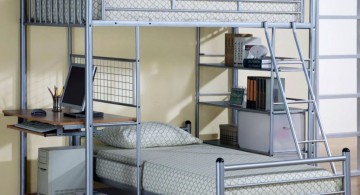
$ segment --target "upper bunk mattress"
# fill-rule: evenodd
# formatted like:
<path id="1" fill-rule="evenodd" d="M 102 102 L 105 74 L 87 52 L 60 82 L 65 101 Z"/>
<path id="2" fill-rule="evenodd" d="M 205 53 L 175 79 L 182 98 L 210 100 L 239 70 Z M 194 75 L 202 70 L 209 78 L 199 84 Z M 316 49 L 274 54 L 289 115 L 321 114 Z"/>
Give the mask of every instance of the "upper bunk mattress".
<path id="1" fill-rule="evenodd" d="M 194 145 L 171 147 L 148 148 L 142 149 L 141 162 L 143 168 L 142 179 L 142 186 L 144 190 L 160 194 L 215 194 L 215 178 L 216 166 L 215 162 L 218 157 L 224 158 L 225 164 L 234 164 L 247 163 L 266 162 L 280 160 L 271 157 L 235 150 L 203 144 Z M 298 166 L 292 166 L 250 170 L 232 171 L 226 172 L 225 177 L 225 185 L 249 184 L 254 183 L 255 185 L 239 188 L 226 189 L 226 194 L 316 194 L 322 192 L 335 192 L 342 188 L 340 179 L 322 179 L 314 181 L 292 181 L 309 178 L 329 176 L 333 174 L 317 167 L 302 165 Z M 96 164 L 96 172 L 98 176 L 111 179 L 120 178 L 123 179 L 116 182 L 124 183 L 123 177 L 116 177 L 117 174 L 124 174 L 130 179 L 127 185 L 135 185 L 135 169 L 136 161 L 134 149 L 113 149 L 107 148 L 97 152 L 98 158 Z M 276 181 L 289 181 L 287 183 L 257 186 L 256 184 Z M 125 170 L 121 167 L 127 167 Z"/>
<path id="2" fill-rule="evenodd" d="M 263 21 L 280 23 L 293 22 L 303 22 L 303 0 L 93 0 L 93 20 L 117 21 L 136 22 L 140 21 L 153 22 L 263 22 Z M 29 0 L 30 17 L 33 22 L 39 23 L 81 24 L 85 22 L 85 0 Z"/>

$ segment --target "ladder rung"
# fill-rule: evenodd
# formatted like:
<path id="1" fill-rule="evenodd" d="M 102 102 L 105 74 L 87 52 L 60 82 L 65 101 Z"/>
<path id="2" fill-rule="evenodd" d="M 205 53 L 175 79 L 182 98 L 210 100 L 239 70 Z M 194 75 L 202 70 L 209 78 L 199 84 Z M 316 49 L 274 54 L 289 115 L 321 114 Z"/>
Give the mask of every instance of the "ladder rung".
<path id="1" fill-rule="evenodd" d="M 277 64 L 302 64 L 302 62 L 300 61 L 294 61 L 296 60 L 292 61 L 290 60 L 288 61 L 277 61 Z"/>
<path id="2" fill-rule="evenodd" d="M 278 71 L 281 72 L 302 72 L 303 70 L 299 68 L 291 67 L 278 67 Z"/>
<path id="3" fill-rule="evenodd" d="M 308 103 L 312 103 L 315 101 L 313 100 L 297 100 L 295 101 L 288 101 L 285 103 L 290 104 L 299 104 Z M 278 102 L 273 104 L 279 105 L 280 104 L 284 104 L 284 102 Z"/>
<path id="4" fill-rule="evenodd" d="M 302 113 L 306 111 L 306 109 L 290 109 L 290 113 Z M 284 110 L 280 110 L 282 111 L 273 111 L 273 114 L 286 114 L 286 111 Z"/>
<path id="5" fill-rule="evenodd" d="M 310 140 L 306 141 L 301 141 L 297 143 L 299 144 L 309 143 L 322 142 L 326 142 L 326 140 Z"/>

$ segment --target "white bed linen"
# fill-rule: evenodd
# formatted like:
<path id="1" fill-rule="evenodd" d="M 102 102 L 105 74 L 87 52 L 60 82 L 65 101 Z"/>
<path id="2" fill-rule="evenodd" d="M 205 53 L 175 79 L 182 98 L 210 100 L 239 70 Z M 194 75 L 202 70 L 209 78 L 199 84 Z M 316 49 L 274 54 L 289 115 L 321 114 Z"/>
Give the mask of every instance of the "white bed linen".
<path id="1" fill-rule="evenodd" d="M 265 162 L 279 160 L 265 156 L 203 144 L 197 145 L 193 145 L 173 147 L 148 148 L 142 149 L 142 161 L 143 167 L 142 184 L 143 190 L 161 194 L 215 194 L 215 161 L 218 156 L 224 158 L 226 164 Z M 311 166 L 302 165 L 298 166 L 250 170 L 235 171 L 226 173 L 225 185 L 256 183 L 297 179 L 312 177 L 319 177 L 333 175 L 327 171 Z M 226 190 L 226 194 L 307 194 L 323 192 L 331 192 L 338 191 L 341 187 L 341 182 L 337 179 L 326 180 L 307 182 L 292 182 L 284 184 L 246 187 L 246 188 Z M 100 150 L 97 154 L 101 160 L 97 161 L 96 172 L 98 176 L 114 180 L 124 174 L 132 179 L 124 183 L 126 184 L 134 186 L 135 172 L 130 176 L 121 170 L 121 166 L 126 165 L 135 166 L 135 150 L 131 149 L 106 149 Z M 125 181 L 116 181 L 122 183 Z"/>

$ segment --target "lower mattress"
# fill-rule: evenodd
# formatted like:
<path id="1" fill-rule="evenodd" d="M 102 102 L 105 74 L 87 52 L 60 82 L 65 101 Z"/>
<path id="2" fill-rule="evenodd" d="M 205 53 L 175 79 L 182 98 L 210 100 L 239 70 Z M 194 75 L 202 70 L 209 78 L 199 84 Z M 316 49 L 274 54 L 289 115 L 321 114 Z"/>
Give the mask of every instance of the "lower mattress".
<path id="1" fill-rule="evenodd" d="M 219 157 L 224 158 L 226 164 L 234 164 L 276 161 L 277 159 L 265 156 L 203 144 L 192 145 L 172 147 L 150 148 L 142 149 L 142 160 L 141 158 L 142 169 L 141 186 L 143 190 L 159 194 L 215 194 L 215 160 Z M 322 179 L 314 181 L 294 181 L 304 179 L 330 176 L 333 174 L 320 168 L 305 165 L 284 167 L 226 172 L 225 177 L 225 185 L 237 185 L 256 184 L 244 187 L 226 189 L 225 194 L 311 194 L 340 191 L 341 187 L 341 179 Z M 135 149 L 125 149 L 105 148 L 97 152 L 96 171 L 97 176 L 119 183 L 136 187 Z M 280 181 L 290 181 L 282 184 L 264 185 L 255 185 L 262 183 Z"/>

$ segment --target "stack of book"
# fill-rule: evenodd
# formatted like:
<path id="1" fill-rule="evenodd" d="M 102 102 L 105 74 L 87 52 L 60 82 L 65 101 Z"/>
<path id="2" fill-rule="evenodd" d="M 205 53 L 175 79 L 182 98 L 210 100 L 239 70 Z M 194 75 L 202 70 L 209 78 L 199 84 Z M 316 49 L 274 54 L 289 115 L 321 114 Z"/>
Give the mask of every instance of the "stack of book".
<path id="1" fill-rule="evenodd" d="M 266 110 L 270 110 L 270 103 L 271 81 L 271 77 L 249 76 L 247 78 L 247 98 L 246 107 L 251 109 Z M 278 81 L 275 77 L 274 81 L 273 92 L 273 101 L 274 103 L 283 102 L 283 99 L 281 95 L 281 92 Z M 276 104 L 278 105 L 273 105 L 274 110 L 282 110 L 284 109 L 284 105 L 280 104 Z M 285 79 L 281 77 L 281 82 L 282 82 L 284 89 L 285 87 Z"/>
<path id="2" fill-rule="evenodd" d="M 252 38 L 252 34 L 240 34 L 228 33 L 226 34 L 225 35 L 225 65 L 228 66 L 234 66 L 234 64 L 242 64 L 242 60 L 246 57 L 244 55 L 243 57 L 244 45 L 245 41 L 249 40 Z"/>
<path id="3" fill-rule="evenodd" d="M 270 69 L 271 67 L 271 59 L 267 58 L 263 59 L 249 58 L 247 58 L 243 60 L 243 67 L 247 68 L 264 69 Z"/>

